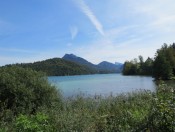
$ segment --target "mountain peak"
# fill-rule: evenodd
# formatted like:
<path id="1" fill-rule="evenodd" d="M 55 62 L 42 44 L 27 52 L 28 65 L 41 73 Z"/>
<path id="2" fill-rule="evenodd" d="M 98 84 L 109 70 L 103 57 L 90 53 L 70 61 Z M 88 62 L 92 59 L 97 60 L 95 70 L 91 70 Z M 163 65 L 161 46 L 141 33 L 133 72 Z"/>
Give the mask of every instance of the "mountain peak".
<path id="1" fill-rule="evenodd" d="M 62 58 L 62 59 L 70 61 L 77 63 L 81 65 L 85 65 L 89 67 L 94 67 L 95 65 L 89 62 L 83 58 L 77 56 L 73 54 L 65 54 Z"/>
<path id="2" fill-rule="evenodd" d="M 77 56 L 73 54 L 66 54 L 61 58 L 65 58 L 69 57 L 73 58 L 77 58 Z"/>

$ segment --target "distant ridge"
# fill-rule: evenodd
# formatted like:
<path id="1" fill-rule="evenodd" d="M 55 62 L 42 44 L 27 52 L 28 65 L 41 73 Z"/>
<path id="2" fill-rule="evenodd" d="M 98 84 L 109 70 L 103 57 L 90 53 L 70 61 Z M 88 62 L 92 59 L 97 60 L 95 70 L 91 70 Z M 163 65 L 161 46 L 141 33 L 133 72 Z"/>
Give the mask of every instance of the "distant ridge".
<path id="1" fill-rule="evenodd" d="M 124 65 L 123 64 L 118 62 L 115 62 L 115 65 L 120 66 Z"/>
<path id="2" fill-rule="evenodd" d="M 99 69 L 113 73 L 114 71 L 114 73 L 117 72 L 121 72 L 122 68 L 122 66 L 121 65 L 117 65 L 106 61 L 104 61 L 102 62 L 97 65 Z"/>
<path id="3" fill-rule="evenodd" d="M 123 65 L 124 64 L 120 63 L 116 62 L 115 64 L 105 61 L 102 62 L 97 65 L 94 64 L 88 61 L 83 58 L 77 56 L 73 54 L 66 54 L 61 58 L 72 62 L 74 62 L 87 67 L 91 69 L 93 69 L 98 73 L 120 73 L 122 71 Z"/>
<path id="4" fill-rule="evenodd" d="M 105 61 L 102 62 L 97 65 L 94 64 L 88 61 L 83 58 L 77 56 L 73 54 L 66 54 L 61 58 L 53 58 L 45 60 L 32 63 L 27 63 L 15 64 L 7 65 L 4 67 L 17 66 L 25 68 L 30 68 L 34 70 L 39 71 L 45 72 L 48 76 L 57 76 L 74 75 L 80 75 L 91 74 L 114 73 L 118 73 L 122 72 L 123 64 L 119 63 L 115 64 Z"/>

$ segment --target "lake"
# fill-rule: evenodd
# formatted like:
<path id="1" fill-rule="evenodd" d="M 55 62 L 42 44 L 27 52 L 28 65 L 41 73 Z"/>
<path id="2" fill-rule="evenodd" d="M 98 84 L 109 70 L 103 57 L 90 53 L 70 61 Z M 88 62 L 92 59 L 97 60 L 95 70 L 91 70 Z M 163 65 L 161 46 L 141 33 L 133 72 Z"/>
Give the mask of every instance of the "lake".
<path id="1" fill-rule="evenodd" d="M 91 96 L 98 95 L 107 96 L 111 95 L 111 94 L 115 96 L 115 95 L 123 93 L 131 92 L 139 90 L 147 90 L 154 91 L 156 86 L 154 82 L 152 77 L 142 76 L 124 76 L 121 74 L 96 74 L 94 75 L 86 75 L 66 76 L 54 76 L 48 77 L 49 82 L 53 85 L 54 85 L 62 91 L 64 97 L 68 97 L 75 96 L 81 93 L 82 94 L 85 96 Z"/>

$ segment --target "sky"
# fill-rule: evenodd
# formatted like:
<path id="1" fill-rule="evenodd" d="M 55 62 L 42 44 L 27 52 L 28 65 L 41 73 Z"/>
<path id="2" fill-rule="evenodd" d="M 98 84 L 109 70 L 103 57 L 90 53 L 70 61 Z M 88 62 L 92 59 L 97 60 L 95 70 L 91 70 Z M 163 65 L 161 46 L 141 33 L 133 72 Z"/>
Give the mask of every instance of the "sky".
<path id="1" fill-rule="evenodd" d="M 122 62 L 136 58 L 141 54 L 145 60 L 148 56 L 154 58 L 155 53 L 164 43 L 171 44 L 175 41 L 175 0 L 0 0 L 0 65 L 2 65 L 26 62 L 34 62 L 56 57 L 62 57 L 66 53 L 70 54 L 71 53 L 84 58 L 93 63 L 97 64 L 102 61 L 117 62 Z"/>

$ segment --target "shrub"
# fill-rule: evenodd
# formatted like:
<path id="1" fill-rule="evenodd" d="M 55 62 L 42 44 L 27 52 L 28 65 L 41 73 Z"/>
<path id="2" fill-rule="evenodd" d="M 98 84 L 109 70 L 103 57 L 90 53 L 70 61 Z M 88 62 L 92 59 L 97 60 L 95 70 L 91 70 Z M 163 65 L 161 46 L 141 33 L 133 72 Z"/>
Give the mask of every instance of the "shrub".
<path id="1" fill-rule="evenodd" d="M 26 115 L 19 115 L 16 120 L 15 123 L 15 130 L 19 132 L 41 132 L 45 131 L 46 132 L 53 131 L 53 127 L 52 126 L 49 122 L 49 117 L 45 114 L 40 112 L 35 115 L 28 116 Z"/>
<path id="2" fill-rule="evenodd" d="M 21 114 L 33 114 L 41 107 L 51 107 L 56 103 L 61 103 L 61 98 L 58 94 L 57 90 L 52 86 L 48 83 L 47 79 L 44 75 L 43 73 L 37 72 L 30 69 L 26 69 L 14 66 L 10 67 L 4 67 L 0 68 L 0 107 L 1 113 L 0 115 L 7 110 L 11 110 L 14 114 L 14 115 Z"/>
<path id="3" fill-rule="evenodd" d="M 175 126 L 174 128 L 175 122 L 175 92 L 173 87 L 170 87 L 166 84 L 162 84 L 158 87 L 157 92 L 157 96 L 155 97 L 153 113 L 152 116 L 153 116 L 152 123 L 153 121 L 153 126 L 156 130 L 169 131 L 175 131 Z"/>

